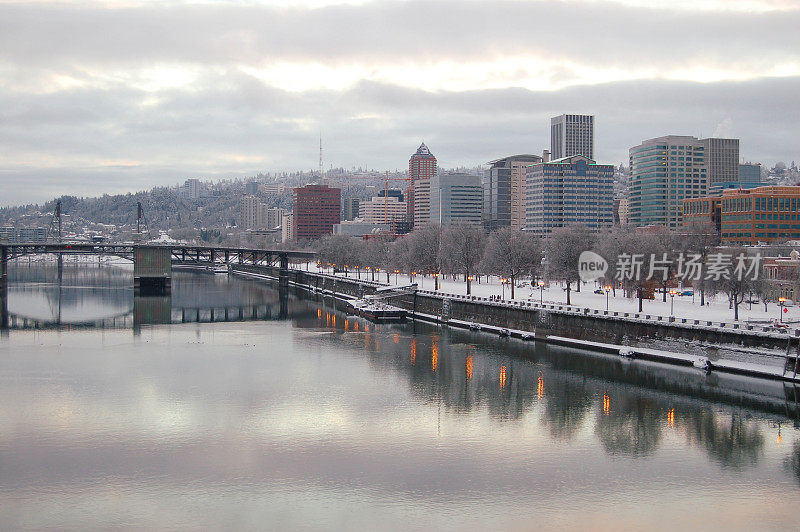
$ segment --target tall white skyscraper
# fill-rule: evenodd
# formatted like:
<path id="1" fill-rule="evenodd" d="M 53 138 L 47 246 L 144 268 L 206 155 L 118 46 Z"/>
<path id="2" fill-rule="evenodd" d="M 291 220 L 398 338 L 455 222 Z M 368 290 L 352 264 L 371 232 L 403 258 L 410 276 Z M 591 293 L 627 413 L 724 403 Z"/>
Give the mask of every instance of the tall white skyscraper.
<path id="1" fill-rule="evenodd" d="M 594 131 L 594 115 L 584 115 L 564 114 L 551 119 L 551 159 L 559 159 L 576 155 L 582 155 L 590 159 L 594 159 Z"/>

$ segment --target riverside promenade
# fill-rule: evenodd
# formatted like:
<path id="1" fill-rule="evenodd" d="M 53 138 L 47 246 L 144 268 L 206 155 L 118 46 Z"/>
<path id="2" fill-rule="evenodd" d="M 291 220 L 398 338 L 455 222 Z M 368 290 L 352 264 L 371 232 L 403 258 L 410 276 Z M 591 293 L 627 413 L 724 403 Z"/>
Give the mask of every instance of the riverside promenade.
<path id="1" fill-rule="evenodd" d="M 800 348 L 800 337 L 754 325 L 670 317 L 561 305 L 535 301 L 501 301 L 475 295 L 457 295 L 420 288 L 415 294 L 404 294 L 392 299 L 391 304 L 413 312 L 415 319 L 471 329 L 480 333 L 496 334 L 532 341 L 540 341 L 598 352 L 613 353 L 623 358 L 638 358 L 708 369 L 712 367 L 729 372 L 792 381 L 797 378 L 796 358 Z M 370 294 L 387 284 L 369 280 L 290 268 L 288 285 L 318 294 L 350 299 Z M 235 274 L 278 280 L 277 269 L 261 266 L 235 265 L 231 270 Z"/>

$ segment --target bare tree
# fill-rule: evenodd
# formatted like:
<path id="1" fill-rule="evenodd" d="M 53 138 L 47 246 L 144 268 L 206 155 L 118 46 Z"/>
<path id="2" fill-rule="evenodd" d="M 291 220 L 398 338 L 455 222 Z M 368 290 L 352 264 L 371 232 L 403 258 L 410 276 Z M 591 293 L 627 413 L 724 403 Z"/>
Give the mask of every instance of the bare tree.
<path id="1" fill-rule="evenodd" d="M 734 311 L 734 320 L 739 321 L 739 306 L 744 300 L 746 295 L 758 288 L 758 276 L 760 272 L 749 270 L 753 263 L 745 248 L 734 248 L 708 255 L 712 259 L 709 265 L 718 264 L 726 267 L 719 276 L 714 276 L 712 269 L 707 270 L 706 277 L 710 277 L 710 289 L 726 294 Z M 756 261 L 755 268 L 761 265 Z"/>
<path id="2" fill-rule="evenodd" d="M 389 242 L 386 238 L 376 237 L 366 241 L 362 248 L 362 262 L 371 270 L 371 280 L 375 282 L 375 272 L 380 268 L 387 268 L 389 260 L 389 252 L 390 246 Z"/>
<path id="3" fill-rule="evenodd" d="M 389 250 L 389 265 L 387 268 L 387 284 L 389 281 L 390 270 L 403 271 L 409 271 L 410 258 L 409 240 L 407 236 L 405 236 L 394 241 Z"/>
<path id="4" fill-rule="evenodd" d="M 578 262 L 580 254 L 584 251 L 592 249 L 596 235 L 592 233 L 583 224 L 559 228 L 552 232 L 545 245 L 545 255 L 548 265 L 548 272 L 551 277 L 565 280 L 566 286 L 566 303 L 571 305 L 570 291 L 572 282 L 580 283 Z"/>
<path id="5" fill-rule="evenodd" d="M 523 274 L 528 274 L 532 275 L 541 268 L 542 246 L 540 239 L 532 233 L 506 227 L 496 231 L 489 236 L 486 247 L 482 268 L 485 272 L 507 277 L 511 284 L 511 299 L 514 299 L 516 279 Z"/>
<path id="6" fill-rule="evenodd" d="M 432 274 L 438 272 L 440 268 L 439 259 L 442 230 L 441 226 L 437 224 L 425 224 L 405 237 L 408 241 L 408 260 L 413 270 L 423 273 Z"/>
<path id="7" fill-rule="evenodd" d="M 696 254 L 700 256 L 700 263 L 706 264 L 709 253 L 720 243 L 720 236 L 714 224 L 710 221 L 692 221 L 677 235 L 676 242 L 679 251 L 686 253 Z M 706 287 L 704 276 L 701 276 L 700 280 L 696 282 L 695 289 L 699 288 L 701 297 L 701 306 L 705 305 Z"/>
<path id="8" fill-rule="evenodd" d="M 630 297 L 635 294 L 638 300 L 638 311 L 643 312 L 643 300 L 653 292 L 655 286 L 661 282 L 665 269 L 670 267 L 663 257 L 663 248 L 658 234 L 633 232 L 626 234 L 620 239 L 614 277 L 623 283 L 626 290 L 626 296 Z"/>
<path id="9" fill-rule="evenodd" d="M 615 227 L 608 231 L 599 234 L 593 250 L 603 257 L 609 265 L 609 267 L 604 275 L 601 279 L 605 284 L 612 287 L 614 296 L 616 296 L 616 291 L 619 281 L 615 276 L 615 272 L 614 265 L 616 265 L 620 254 L 625 248 L 625 241 L 631 237 L 633 231 L 626 226 L 624 227 Z"/>
<path id="10" fill-rule="evenodd" d="M 359 242 L 356 238 L 345 235 L 326 235 L 318 240 L 315 246 L 319 257 L 323 264 L 329 263 L 336 269 L 345 269 L 345 265 L 349 265 L 350 260 L 361 254 L 357 252 L 357 247 Z"/>
<path id="11" fill-rule="evenodd" d="M 466 291 L 467 295 L 471 294 L 471 275 L 475 273 L 478 265 L 482 260 L 486 237 L 481 227 L 462 222 L 458 222 L 443 228 L 440 251 L 440 261 L 444 270 L 453 273 L 463 273 L 466 284 Z"/>
<path id="12" fill-rule="evenodd" d="M 662 291 L 662 301 L 666 303 L 669 284 L 675 279 L 677 264 L 671 257 L 677 239 L 675 234 L 672 233 L 664 227 L 658 227 L 649 234 L 649 251 L 654 255 L 650 258 L 654 261 L 652 265 L 653 270 L 652 280 L 659 285 Z"/>

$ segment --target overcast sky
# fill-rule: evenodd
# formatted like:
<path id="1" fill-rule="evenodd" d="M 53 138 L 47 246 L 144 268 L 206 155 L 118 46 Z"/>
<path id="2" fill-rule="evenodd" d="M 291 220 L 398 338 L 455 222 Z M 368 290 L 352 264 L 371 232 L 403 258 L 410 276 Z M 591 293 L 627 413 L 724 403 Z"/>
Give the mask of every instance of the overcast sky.
<path id="1" fill-rule="evenodd" d="M 423 138 L 443 167 L 470 166 L 515 153 L 538 153 L 549 146 L 549 117 L 567 112 L 595 114 L 596 159 L 609 163 L 627 162 L 628 148 L 647 138 L 669 134 L 740 137 L 742 158 L 768 164 L 800 158 L 800 0 L 574 0 L 554 1 L 402 0 L 384 1 L 290 0 L 181 2 L 166 4 L 140 0 L 0 2 L 0 205 L 40 202 L 60 194 L 97 195 L 175 184 L 190 176 L 208 179 L 317 168 L 319 133 L 323 134 L 325 165 L 396 170 L 407 166 L 408 158 Z"/>

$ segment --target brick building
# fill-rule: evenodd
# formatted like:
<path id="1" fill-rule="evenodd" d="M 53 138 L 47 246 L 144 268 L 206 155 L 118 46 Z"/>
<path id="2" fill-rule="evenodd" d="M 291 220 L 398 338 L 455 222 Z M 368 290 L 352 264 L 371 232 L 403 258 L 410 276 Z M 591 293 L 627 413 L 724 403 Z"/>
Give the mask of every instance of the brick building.
<path id="1" fill-rule="evenodd" d="M 333 232 L 333 226 L 341 222 L 341 189 L 312 184 L 293 189 L 293 239 L 297 241 L 317 239 Z"/>

